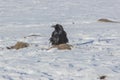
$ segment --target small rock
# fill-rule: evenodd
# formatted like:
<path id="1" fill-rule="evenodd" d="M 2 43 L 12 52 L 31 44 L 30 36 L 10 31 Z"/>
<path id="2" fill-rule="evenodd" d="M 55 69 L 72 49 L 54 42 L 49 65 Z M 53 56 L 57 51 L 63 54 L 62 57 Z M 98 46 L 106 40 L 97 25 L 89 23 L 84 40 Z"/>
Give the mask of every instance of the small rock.
<path id="1" fill-rule="evenodd" d="M 100 80 L 102 80 L 106 78 L 106 76 L 104 75 L 102 76 L 100 76 Z"/>

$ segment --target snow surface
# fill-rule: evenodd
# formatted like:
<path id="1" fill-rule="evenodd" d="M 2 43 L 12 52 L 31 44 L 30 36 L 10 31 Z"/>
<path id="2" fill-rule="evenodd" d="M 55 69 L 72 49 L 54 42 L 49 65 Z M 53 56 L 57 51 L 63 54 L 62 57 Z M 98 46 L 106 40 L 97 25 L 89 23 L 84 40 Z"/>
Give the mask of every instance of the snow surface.
<path id="1" fill-rule="evenodd" d="M 113 20 L 120 21 L 120 0 L 68 0 L 70 1 L 62 0 L 0 0 L 0 80 L 100 80 L 99 77 L 105 75 L 107 80 L 120 80 L 120 23 L 103 23 L 97 22 L 98 19 L 103 18 L 111 19 Z M 69 40 L 69 44 L 73 45 L 72 50 L 56 50 L 58 49 L 44 50 L 50 46 L 49 41 L 48 41 L 53 30 L 50 26 L 57 23 L 59 23 L 63 25 L 66 32 L 67 32 Z M 13 45 L 18 41 L 23 41 L 29 43 L 30 47 L 18 50 L 12 49 L 14 50 L 7 50 L 6 47 Z M 26 37 L 30 35 L 41 35 L 37 36 Z"/>

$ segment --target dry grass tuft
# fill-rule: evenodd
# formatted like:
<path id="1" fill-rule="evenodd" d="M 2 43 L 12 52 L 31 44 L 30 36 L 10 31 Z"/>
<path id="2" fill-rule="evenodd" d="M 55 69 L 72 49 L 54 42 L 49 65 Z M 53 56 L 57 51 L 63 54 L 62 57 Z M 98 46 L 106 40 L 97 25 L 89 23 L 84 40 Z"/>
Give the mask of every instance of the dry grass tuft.
<path id="1" fill-rule="evenodd" d="M 57 45 L 54 45 L 47 50 L 49 50 L 53 48 L 57 48 L 59 50 L 71 50 L 72 45 L 68 44 L 61 44 Z"/>
<path id="2" fill-rule="evenodd" d="M 8 47 L 6 48 L 9 49 L 16 49 L 16 50 L 30 46 L 28 45 L 30 44 L 23 42 L 17 42 L 14 46 Z"/>
<path id="3" fill-rule="evenodd" d="M 105 22 L 116 23 L 120 23 L 120 22 L 107 19 L 103 18 L 97 20 L 100 22 Z"/>

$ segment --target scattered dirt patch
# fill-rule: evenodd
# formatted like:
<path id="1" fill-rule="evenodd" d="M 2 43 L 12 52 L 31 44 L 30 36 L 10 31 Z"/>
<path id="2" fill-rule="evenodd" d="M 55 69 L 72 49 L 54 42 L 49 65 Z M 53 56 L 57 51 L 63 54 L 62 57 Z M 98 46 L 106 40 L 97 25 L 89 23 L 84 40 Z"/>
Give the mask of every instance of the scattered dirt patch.
<path id="1" fill-rule="evenodd" d="M 31 37 L 35 37 L 40 36 L 41 38 L 41 35 L 37 35 L 33 34 L 34 35 L 30 35 L 23 38 L 26 38 Z"/>

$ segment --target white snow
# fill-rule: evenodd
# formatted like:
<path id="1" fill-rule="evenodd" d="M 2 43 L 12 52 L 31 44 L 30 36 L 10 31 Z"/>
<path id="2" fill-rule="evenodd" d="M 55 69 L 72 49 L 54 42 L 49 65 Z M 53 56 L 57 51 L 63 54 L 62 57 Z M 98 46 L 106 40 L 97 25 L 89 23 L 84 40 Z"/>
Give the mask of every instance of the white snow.
<path id="1" fill-rule="evenodd" d="M 105 18 L 117 21 L 120 21 L 120 0 L 68 0 L 70 1 L 62 0 L 0 0 L 0 80 L 100 80 L 99 77 L 105 75 L 107 80 L 120 80 L 120 23 L 102 23 L 96 21 L 101 18 Z M 50 26 L 57 23 L 62 24 L 64 28 L 67 33 L 69 40 L 69 44 L 73 45 L 72 50 L 60 50 L 54 49 L 48 50 L 44 49 L 50 47 L 49 40 L 51 34 L 53 30 Z M 14 50 L 7 50 L 6 47 L 14 45 L 17 41 L 21 41 L 29 43 L 30 47 L 18 50 L 12 49 Z M 41 35 L 37 36 L 26 37 L 30 35 Z"/>

